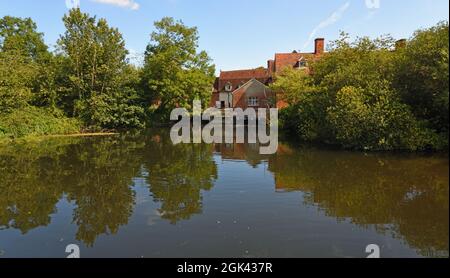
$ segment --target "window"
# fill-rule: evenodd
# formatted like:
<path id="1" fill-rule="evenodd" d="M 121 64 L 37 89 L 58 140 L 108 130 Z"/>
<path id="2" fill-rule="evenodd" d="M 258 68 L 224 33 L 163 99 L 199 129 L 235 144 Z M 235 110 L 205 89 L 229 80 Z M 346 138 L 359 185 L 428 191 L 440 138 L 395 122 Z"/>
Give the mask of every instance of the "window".
<path id="1" fill-rule="evenodd" d="M 259 106 L 259 102 L 257 97 L 249 97 L 248 100 L 248 106 Z"/>
<path id="2" fill-rule="evenodd" d="M 301 68 L 299 69 L 306 68 L 308 64 L 306 60 L 302 57 L 302 58 L 298 60 L 295 66 L 295 68 Z"/>
<path id="3" fill-rule="evenodd" d="M 232 84 L 231 83 L 227 83 L 225 86 L 225 91 L 230 92 L 232 91 Z"/>

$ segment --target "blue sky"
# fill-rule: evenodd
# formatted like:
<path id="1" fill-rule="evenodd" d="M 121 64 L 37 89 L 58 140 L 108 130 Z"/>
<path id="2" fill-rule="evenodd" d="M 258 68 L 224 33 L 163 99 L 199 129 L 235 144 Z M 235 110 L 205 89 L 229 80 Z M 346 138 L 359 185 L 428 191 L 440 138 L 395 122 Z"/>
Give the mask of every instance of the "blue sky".
<path id="1" fill-rule="evenodd" d="M 449 20 L 449 0 L 262 0 L 66 0 L 70 1 L 79 1 L 82 10 L 91 14 L 106 18 L 111 25 L 120 29 L 130 51 L 142 54 L 149 40 L 149 34 L 154 30 L 153 22 L 165 16 L 170 16 L 182 20 L 186 25 L 198 27 L 200 36 L 200 48 L 207 51 L 213 59 L 218 71 L 265 66 L 267 60 L 272 58 L 275 52 L 289 52 L 293 50 L 312 51 L 313 45 L 308 38 L 323 37 L 327 40 L 337 39 L 340 29 L 349 32 L 353 37 L 366 35 L 374 37 L 384 34 L 390 34 L 396 38 L 409 38 L 414 30 L 431 26 L 442 20 Z M 30 17 L 37 22 L 39 31 L 44 32 L 46 42 L 50 45 L 54 45 L 60 34 L 65 31 L 61 19 L 68 9 L 65 0 L 0 0 L 0 16 L 9 15 L 21 17 Z"/>

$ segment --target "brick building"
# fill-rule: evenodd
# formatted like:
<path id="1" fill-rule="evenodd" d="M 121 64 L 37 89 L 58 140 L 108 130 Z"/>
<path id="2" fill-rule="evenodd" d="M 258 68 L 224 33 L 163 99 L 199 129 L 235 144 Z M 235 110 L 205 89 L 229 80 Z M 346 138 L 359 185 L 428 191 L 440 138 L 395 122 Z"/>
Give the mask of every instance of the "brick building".
<path id="1" fill-rule="evenodd" d="M 308 62 L 313 61 L 319 58 L 324 54 L 325 41 L 322 37 L 315 40 L 315 50 L 311 53 L 302 53 L 295 51 L 288 53 L 276 53 L 273 60 L 268 60 L 266 69 L 263 67 L 255 69 L 228 71 L 221 71 L 215 82 L 210 106 L 220 108 L 241 108 L 245 109 L 249 107 L 260 108 L 265 108 L 272 107 L 283 108 L 289 105 L 281 101 L 277 101 L 275 95 L 267 86 L 274 81 L 275 76 L 279 73 L 286 67 L 304 69 L 308 69 Z"/>

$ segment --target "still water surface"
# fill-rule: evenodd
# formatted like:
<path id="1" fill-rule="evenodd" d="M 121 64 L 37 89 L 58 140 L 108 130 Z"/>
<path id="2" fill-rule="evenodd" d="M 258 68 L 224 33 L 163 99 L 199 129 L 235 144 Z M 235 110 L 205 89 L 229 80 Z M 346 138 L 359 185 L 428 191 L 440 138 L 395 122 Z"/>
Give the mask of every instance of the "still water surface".
<path id="1" fill-rule="evenodd" d="M 367 154 L 298 146 L 282 141 L 276 155 L 260 156 L 256 145 L 172 145 L 167 130 L 156 130 L 144 135 L 85 138 L 57 138 L 31 143 L 0 146 L 0 257 L 66 257 L 65 246 L 74 243 L 81 247 L 81 257 L 366 257 L 365 249 L 368 244 L 379 244 L 382 257 L 433 257 L 449 255 L 449 155 L 387 154 Z"/>

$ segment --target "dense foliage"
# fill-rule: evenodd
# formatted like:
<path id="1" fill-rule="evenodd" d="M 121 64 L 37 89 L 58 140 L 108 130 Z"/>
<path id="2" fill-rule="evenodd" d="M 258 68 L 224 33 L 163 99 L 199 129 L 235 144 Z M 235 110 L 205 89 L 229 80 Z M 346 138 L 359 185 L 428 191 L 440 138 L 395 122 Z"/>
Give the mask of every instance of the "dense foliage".
<path id="1" fill-rule="evenodd" d="M 63 18 L 66 30 L 58 42 L 62 54 L 65 58 L 64 65 L 65 79 L 63 91 L 64 105 L 65 109 L 70 115 L 79 117 L 88 126 L 103 128 L 140 127 L 144 109 L 138 106 L 139 102 L 138 93 L 133 87 L 128 84 L 135 74 L 128 64 L 126 59 L 128 52 L 125 47 L 125 42 L 117 29 L 109 27 L 105 19 L 96 20 L 96 18 L 83 13 L 79 9 L 75 9 Z"/>
<path id="2" fill-rule="evenodd" d="M 205 51 L 198 52 L 198 32 L 196 27 L 191 28 L 184 26 L 182 22 L 177 22 L 172 19 L 167 17 L 155 23 L 156 31 L 151 34 L 151 41 L 147 47 L 145 55 L 145 62 L 142 74 L 142 82 L 145 93 L 146 91 L 145 100 L 147 105 L 151 106 L 158 120 L 167 120 L 171 110 L 176 107 L 191 108 L 194 99 L 200 99 L 204 105 L 208 105 L 212 92 L 211 88 L 215 77 L 215 67 L 211 64 L 211 60 Z"/>
<path id="3" fill-rule="evenodd" d="M 66 29 L 59 39 L 55 51 L 49 51 L 33 20 L 6 16 L 0 19 L 0 137 L 16 138 L 26 136 L 76 132 L 82 130 L 112 130 L 140 128 L 158 123 L 167 123 L 171 110 L 176 107 L 191 109 L 193 99 L 200 99 L 205 106 L 209 104 L 215 69 L 207 53 L 198 49 L 198 28 L 185 26 L 182 22 L 167 17 L 156 22 L 147 47 L 142 67 L 133 66 L 127 58 L 128 54 L 122 34 L 115 28 L 110 27 L 106 20 L 93 17 L 77 8 L 69 11 L 62 19 Z M 291 106 L 281 111 L 282 128 L 293 131 L 303 140 L 333 144 L 352 149 L 367 150 L 420 150 L 448 148 L 449 120 L 449 38 L 448 22 L 442 22 L 431 28 L 417 31 L 408 41 L 397 44 L 391 37 L 383 37 L 373 40 L 363 37 L 350 43 L 347 33 L 331 44 L 330 51 L 320 59 L 310 62 L 309 70 L 284 69 L 271 87 Z"/>
<path id="4" fill-rule="evenodd" d="M 64 117 L 61 112 L 55 111 L 49 111 L 49 109 L 30 106 L 23 109 L 17 110 L 7 114 L 0 114 L 0 137 L 18 138 L 28 136 L 39 136 L 51 134 L 71 134 L 76 133 L 80 130 L 81 126 L 80 122 L 77 119 Z"/>
<path id="5" fill-rule="evenodd" d="M 415 150 L 442 149 L 448 147 L 448 100 L 449 96 L 448 77 L 448 23 L 440 23 L 432 28 L 416 32 L 412 38 L 403 45 L 395 42 L 391 37 L 383 37 L 373 40 L 366 38 L 360 38 L 350 44 L 347 34 L 343 33 L 340 39 L 332 43 L 330 51 L 318 61 L 311 61 L 311 73 L 292 69 L 285 69 L 277 78 L 272 87 L 276 91 L 292 105 L 281 114 L 283 127 L 297 133 L 303 140 L 329 143 L 352 149 L 367 150 Z"/>
<path id="6" fill-rule="evenodd" d="M 155 24 L 156 30 L 152 35 L 152 40 L 147 49 L 144 68 L 130 64 L 128 54 L 122 34 L 115 28 L 110 27 L 105 19 L 98 19 L 82 12 L 77 8 L 69 11 L 63 18 L 66 31 L 60 36 L 55 51 L 50 52 L 44 42 L 42 34 L 38 32 L 36 24 L 29 18 L 24 19 L 7 16 L 0 20 L 0 137 L 16 138 L 29 135 L 62 134 L 84 130 L 100 130 L 141 128 L 151 123 L 148 119 L 155 114 L 161 115 L 154 119 L 166 122 L 168 110 L 176 106 L 188 107 L 194 98 L 199 98 L 208 104 L 215 70 L 207 54 L 203 51 L 197 51 L 198 34 L 196 28 L 189 28 L 171 18 L 165 18 Z M 162 104 L 155 109 L 154 103 Z"/>

